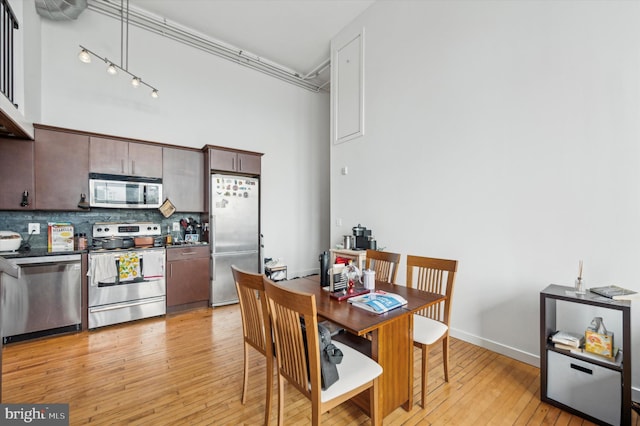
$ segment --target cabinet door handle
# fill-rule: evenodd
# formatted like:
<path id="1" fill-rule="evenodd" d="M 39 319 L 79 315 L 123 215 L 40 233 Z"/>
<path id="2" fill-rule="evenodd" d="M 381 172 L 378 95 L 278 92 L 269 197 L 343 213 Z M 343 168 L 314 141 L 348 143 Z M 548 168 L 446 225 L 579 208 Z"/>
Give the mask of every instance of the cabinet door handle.
<path id="1" fill-rule="evenodd" d="M 124 159 L 121 159 L 121 173 L 125 174 L 123 173 L 125 173 L 124 163 Z"/>
<path id="2" fill-rule="evenodd" d="M 130 174 L 135 175 L 135 160 L 133 160 L 131 161 L 132 167 L 132 173 Z"/>
<path id="3" fill-rule="evenodd" d="M 241 158 L 238 159 L 239 165 L 239 166 L 238 170 L 241 171 L 242 171 L 242 162 Z"/>
<path id="4" fill-rule="evenodd" d="M 230 169 L 235 170 L 235 158 L 232 158 L 232 168 Z"/>
<path id="5" fill-rule="evenodd" d="M 570 366 L 571 368 L 582 372 L 588 374 L 592 375 L 593 374 L 593 370 L 590 369 L 582 366 L 571 363 Z"/>
<path id="6" fill-rule="evenodd" d="M 170 266 L 170 277 L 174 276 L 173 275 L 172 271 L 173 269 L 173 263 L 171 263 Z"/>

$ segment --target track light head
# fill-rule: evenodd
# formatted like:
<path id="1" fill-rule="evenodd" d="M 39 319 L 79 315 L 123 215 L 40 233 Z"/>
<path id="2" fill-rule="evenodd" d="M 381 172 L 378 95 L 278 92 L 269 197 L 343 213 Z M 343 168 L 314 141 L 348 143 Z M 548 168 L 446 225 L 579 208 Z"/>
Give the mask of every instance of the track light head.
<path id="1" fill-rule="evenodd" d="M 158 98 L 159 96 L 158 91 L 157 89 L 153 89 L 151 95 L 152 98 Z"/>
<path id="2" fill-rule="evenodd" d="M 139 87 L 141 83 L 141 79 L 138 77 L 133 77 L 133 79 L 131 81 L 132 86 L 135 88 Z"/>
<path id="3" fill-rule="evenodd" d="M 87 50 L 83 48 L 79 54 L 78 55 L 79 60 L 84 63 L 91 63 L 91 56 Z"/>
<path id="4" fill-rule="evenodd" d="M 117 74 L 117 70 L 114 64 L 110 62 L 107 68 L 107 73 L 111 75 L 115 75 Z"/>

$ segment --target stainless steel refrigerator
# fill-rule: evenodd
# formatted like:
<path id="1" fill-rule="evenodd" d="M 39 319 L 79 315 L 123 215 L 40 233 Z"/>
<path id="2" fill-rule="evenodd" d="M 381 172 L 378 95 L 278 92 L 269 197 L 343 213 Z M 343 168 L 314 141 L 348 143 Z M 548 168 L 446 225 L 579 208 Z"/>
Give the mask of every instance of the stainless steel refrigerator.
<path id="1" fill-rule="evenodd" d="M 211 190 L 210 223 L 212 260 L 211 283 L 211 306 L 220 306 L 239 302 L 231 269 L 231 264 L 249 272 L 260 273 L 259 232 L 259 181 L 255 178 L 217 174 L 211 174 Z"/>

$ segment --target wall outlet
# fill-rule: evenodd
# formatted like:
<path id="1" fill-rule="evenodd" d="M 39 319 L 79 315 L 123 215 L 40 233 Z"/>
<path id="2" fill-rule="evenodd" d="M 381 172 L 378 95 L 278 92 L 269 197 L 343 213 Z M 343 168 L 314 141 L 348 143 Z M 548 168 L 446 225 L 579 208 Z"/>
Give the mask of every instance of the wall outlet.
<path id="1" fill-rule="evenodd" d="M 38 235 L 40 234 L 40 223 L 29 223 L 28 226 L 28 234 L 31 235 L 31 234 Z"/>
<path id="2" fill-rule="evenodd" d="M 174 231 L 178 231 L 180 230 L 179 223 L 177 222 L 173 222 L 172 225 L 172 230 Z"/>

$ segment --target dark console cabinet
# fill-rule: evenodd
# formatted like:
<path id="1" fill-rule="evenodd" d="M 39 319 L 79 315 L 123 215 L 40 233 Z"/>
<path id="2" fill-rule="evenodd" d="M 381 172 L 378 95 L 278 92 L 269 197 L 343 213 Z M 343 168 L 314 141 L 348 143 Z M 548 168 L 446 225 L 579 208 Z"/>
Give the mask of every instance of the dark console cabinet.
<path id="1" fill-rule="evenodd" d="M 541 400 L 562 409 L 581 416 L 599 424 L 627 425 L 631 423 L 631 302 L 611 300 L 589 292 L 584 295 L 576 295 L 571 287 L 550 285 L 540 293 L 540 357 L 541 379 Z M 566 331 L 583 334 L 589 323 L 567 330 L 561 320 L 567 316 L 563 311 L 578 312 L 588 317 L 606 315 L 614 319 L 613 323 L 621 326 L 609 331 L 614 331 L 614 346 L 619 347 L 621 353 L 614 363 L 599 360 L 554 347 L 548 340 L 549 336 L 560 328 Z"/>

